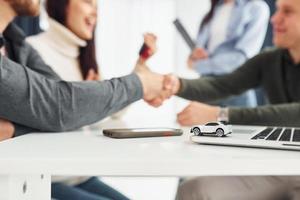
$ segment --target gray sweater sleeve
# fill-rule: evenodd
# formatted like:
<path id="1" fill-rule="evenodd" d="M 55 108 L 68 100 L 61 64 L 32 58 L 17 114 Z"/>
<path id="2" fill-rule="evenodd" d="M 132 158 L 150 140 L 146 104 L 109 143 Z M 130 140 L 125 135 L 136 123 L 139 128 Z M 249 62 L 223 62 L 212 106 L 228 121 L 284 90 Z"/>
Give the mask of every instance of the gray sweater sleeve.
<path id="1" fill-rule="evenodd" d="M 141 99 L 143 95 L 142 86 L 140 81 L 136 74 L 133 74 L 123 77 L 101 82 L 76 82 L 72 83 L 46 77 L 24 66 L 22 66 L 0 55 L 0 116 L 15 123 L 43 131 L 66 131 L 76 129 L 82 126 L 90 124 L 100 120 L 113 113 L 119 110 L 133 102 Z"/>
<path id="2" fill-rule="evenodd" d="M 47 65 L 37 51 L 30 45 L 26 42 L 23 42 L 23 44 L 20 48 L 23 49 L 19 51 L 25 52 L 24 54 L 20 54 L 21 59 L 26 60 L 26 67 L 30 68 L 31 70 L 41 74 L 42 75 L 47 78 L 58 80 L 61 80 L 61 78 L 55 73 L 51 67 Z"/>
<path id="3" fill-rule="evenodd" d="M 251 88 L 257 87 L 261 80 L 261 74 L 260 67 L 259 58 L 253 58 L 247 62 L 242 66 L 230 74 L 212 78 L 205 78 L 207 77 L 191 80 L 181 79 L 181 87 L 178 96 L 182 97 L 189 100 L 205 102 L 209 102 L 221 99 L 233 95 L 237 95 Z"/>

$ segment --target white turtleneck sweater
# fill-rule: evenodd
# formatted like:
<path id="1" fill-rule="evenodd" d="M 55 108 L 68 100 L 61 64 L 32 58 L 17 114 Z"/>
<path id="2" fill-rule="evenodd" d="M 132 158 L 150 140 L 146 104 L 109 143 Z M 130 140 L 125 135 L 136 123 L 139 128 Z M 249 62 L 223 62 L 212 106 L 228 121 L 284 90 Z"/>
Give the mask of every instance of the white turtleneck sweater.
<path id="1" fill-rule="evenodd" d="M 39 53 L 47 64 L 64 80 L 69 81 L 82 81 L 83 79 L 80 69 L 78 58 L 80 52 L 79 51 L 80 47 L 86 46 L 86 42 L 78 37 L 72 32 L 64 26 L 54 20 L 50 18 L 49 23 L 50 27 L 47 31 L 35 36 L 29 37 L 27 40 Z"/>
<path id="2" fill-rule="evenodd" d="M 48 30 L 38 35 L 27 38 L 27 42 L 31 44 L 38 52 L 44 60 L 63 80 L 70 81 L 82 81 L 83 79 L 79 66 L 78 55 L 79 57 L 79 48 L 86 46 L 86 42 L 78 37 L 68 29 L 59 23 L 52 19 L 49 19 L 49 24 L 50 26 Z M 62 182 L 68 185 L 76 185 L 88 180 L 89 177 L 61 177 L 56 176 L 52 178 L 52 182 Z"/>

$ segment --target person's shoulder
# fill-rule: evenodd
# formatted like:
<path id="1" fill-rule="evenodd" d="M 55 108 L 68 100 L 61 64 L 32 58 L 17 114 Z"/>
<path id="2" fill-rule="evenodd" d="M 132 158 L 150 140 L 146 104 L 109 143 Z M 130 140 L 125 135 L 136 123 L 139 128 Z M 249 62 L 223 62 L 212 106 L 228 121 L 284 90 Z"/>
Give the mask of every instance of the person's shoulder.
<path id="1" fill-rule="evenodd" d="M 252 8 L 261 8 L 265 9 L 265 8 L 269 9 L 269 7 L 267 3 L 265 1 L 261 0 L 248 0 L 245 5 Z"/>
<path id="2" fill-rule="evenodd" d="M 270 9 L 268 5 L 265 1 L 261 0 L 248 0 L 245 5 L 245 9 L 252 13 L 262 13 L 269 14 L 270 10 Z"/>
<path id="3" fill-rule="evenodd" d="M 32 45 L 36 45 L 40 44 L 39 45 L 43 44 L 46 40 L 47 36 L 46 37 L 46 32 L 41 32 L 43 33 L 40 33 L 36 35 L 30 36 L 26 38 L 26 42 L 27 42 Z"/>
<path id="4" fill-rule="evenodd" d="M 278 48 L 274 47 L 272 47 L 270 48 L 264 49 L 263 51 L 249 60 L 250 63 L 268 64 L 276 62 L 278 62 L 278 58 L 279 60 L 286 50 Z"/>
<path id="5" fill-rule="evenodd" d="M 260 54 L 261 56 L 268 57 L 280 56 L 281 55 L 285 52 L 285 49 L 280 48 L 276 47 L 267 47 L 269 48 L 265 48 Z"/>

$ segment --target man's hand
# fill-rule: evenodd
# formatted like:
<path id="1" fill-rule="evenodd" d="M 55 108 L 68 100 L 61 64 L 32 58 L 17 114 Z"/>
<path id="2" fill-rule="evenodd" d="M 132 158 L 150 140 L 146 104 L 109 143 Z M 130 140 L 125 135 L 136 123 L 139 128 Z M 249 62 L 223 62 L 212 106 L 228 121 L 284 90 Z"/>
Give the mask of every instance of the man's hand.
<path id="1" fill-rule="evenodd" d="M 205 49 L 201 48 L 195 48 L 189 57 L 187 63 L 188 67 L 192 69 L 194 65 L 194 62 L 204 59 L 208 58 L 208 54 Z"/>
<path id="2" fill-rule="evenodd" d="M 163 86 L 164 80 L 164 76 L 160 74 L 150 71 L 147 66 L 141 65 L 137 67 L 136 67 L 135 71 L 136 73 L 139 77 L 142 83 L 144 93 L 144 97 L 143 98 L 145 101 L 149 102 L 160 96 L 164 88 L 164 84 Z"/>
<path id="3" fill-rule="evenodd" d="M 149 104 L 152 106 L 157 107 L 161 106 L 162 104 L 165 100 L 170 98 L 170 97 L 178 92 L 180 87 L 180 82 L 178 78 L 176 76 L 172 75 L 163 75 L 156 73 L 152 72 L 146 65 L 141 65 L 137 67 L 136 66 L 135 70 L 141 81 L 143 86 L 144 96 L 144 100 Z"/>
<path id="4" fill-rule="evenodd" d="M 160 95 L 152 100 L 151 101 L 147 101 L 149 105 L 156 107 L 158 107 L 162 105 L 165 100 L 178 93 L 178 92 L 180 88 L 180 83 L 179 78 L 174 75 L 170 74 L 164 76 L 163 87 L 163 91 L 161 91 Z"/>
<path id="5" fill-rule="evenodd" d="M 6 120 L 2 119 L 0 119 L 0 141 L 6 140 L 7 139 L 12 138 L 15 130 L 14 131 L 14 127 L 12 123 Z"/>
<path id="6" fill-rule="evenodd" d="M 174 95 L 178 93 L 180 89 L 181 85 L 180 81 L 178 77 L 172 74 L 168 74 L 170 75 L 165 75 L 164 83 L 164 87 L 170 91 L 172 96 L 173 95 Z"/>
<path id="7" fill-rule="evenodd" d="M 193 102 L 185 108 L 182 112 L 177 115 L 177 120 L 180 125 L 185 126 L 189 126 L 201 124 L 205 124 L 209 122 L 217 121 L 218 115 L 220 111 L 220 107 L 212 106 L 205 104 L 204 104 L 197 102 Z"/>

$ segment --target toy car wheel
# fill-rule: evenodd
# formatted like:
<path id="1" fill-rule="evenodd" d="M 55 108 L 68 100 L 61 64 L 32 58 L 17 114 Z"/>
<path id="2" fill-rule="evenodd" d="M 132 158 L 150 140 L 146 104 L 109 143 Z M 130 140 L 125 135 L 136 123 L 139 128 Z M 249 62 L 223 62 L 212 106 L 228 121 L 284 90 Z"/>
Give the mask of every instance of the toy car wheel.
<path id="1" fill-rule="evenodd" d="M 219 127 L 216 131 L 216 135 L 219 137 L 225 136 L 224 135 L 224 130 L 220 128 Z"/>
<path id="2" fill-rule="evenodd" d="M 201 134 L 202 136 L 201 131 L 199 127 L 195 127 L 192 129 L 192 133 L 197 136 L 201 136 Z"/>

